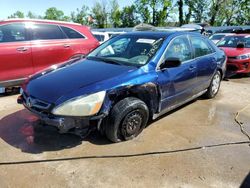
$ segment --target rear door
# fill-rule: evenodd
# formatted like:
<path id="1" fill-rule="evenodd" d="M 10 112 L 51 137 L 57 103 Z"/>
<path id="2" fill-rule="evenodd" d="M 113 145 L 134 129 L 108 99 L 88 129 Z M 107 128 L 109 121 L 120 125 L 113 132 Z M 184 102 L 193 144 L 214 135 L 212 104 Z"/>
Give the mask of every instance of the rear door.
<path id="1" fill-rule="evenodd" d="M 158 70 L 158 83 L 160 87 L 161 93 L 161 112 L 168 108 L 176 105 L 188 99 L 194 95 L 193 90 L 196 85 L 197 81 L 197 64 L 193 57 L 192 49 L 189 42 L 187 36 L 179 36 L 171 41 L 163 55 L 163 58 L 161 59 L 161 63 L 165 61 L 168 58 L 176 58 L 180 59 L 182 63 L 179 67 L 172 68 L 168 68 L 163 70 Z"/>
<path id="2" fill-rule="evenodd" d="M 195 60 L 197 63 L 197 83 L 196 92 L 199 92 L 207 88 L 208 88 L 209 85 L 212 77 L 215 72 L 217 65 L 216 60 L 216 56 L 215 51 L 210 45 L 207 41 L 207 39 L 202 38 L 198 36 L 190 36 L 190 40 L 193 50 L 194 50 Z"/>
<path id="3" fill-rule="evenodd" d="M 75 53 L 71 55 L 77 56 L 78 55 L 86 55 L 96 46 L 93 46 L 95 43 L 87 38 L 85 35 L 77 31 L 72 28 L 65 26 L 60 26 L 62 30 L 65 34 L 69 40 L 68 41 L 69 48 Z"/>
<path id="4" fill-rule="evenodd" d="M 58 25 L 35 23 L 37 24 L 33 24 L 30 30 L 31 37 L 32 41 L 31 40 L 32 52 L 33 56 L 34 70 L 37 71 L 44 69 L 54 64 L 60 63 L 67 60 L 71 57 L 72 53 L 72 49 L 69 44 L 69 41 Z"/>
<path id="5" fill-rule="evenodd" d="M 1 25 L 0 28 L 0 82 L 11 80 L 16 82 L 20 81 L 24 79 L 28 76 L 33 73 L 32 59 L 30 42 L 27 33 L 24 23 L 8 23 L 10 24 Z"/>

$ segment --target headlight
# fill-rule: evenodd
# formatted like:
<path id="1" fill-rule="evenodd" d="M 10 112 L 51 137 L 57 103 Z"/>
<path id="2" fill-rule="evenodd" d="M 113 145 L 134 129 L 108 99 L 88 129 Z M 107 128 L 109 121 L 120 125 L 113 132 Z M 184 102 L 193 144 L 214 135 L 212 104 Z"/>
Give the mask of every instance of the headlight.
<path id="1" fill-rule="evenodd" d="M 90 116 L 95 114 L 98 113 L 103 103 L 106 92 L 104 91 L 100 91 L 102 92 L 95 93 L 87 96 L 83 96 L 79 97 L 69 100 L 62 104 L 54 108 L 52 112 L 55 115 L 75 116 Z"/>
<path id="2" fill-rule="evenodd" d="M 244 54 L 236 57 L 236 59 L 249 59 L 250 57 L 250 53 L 248 54 Z"/>

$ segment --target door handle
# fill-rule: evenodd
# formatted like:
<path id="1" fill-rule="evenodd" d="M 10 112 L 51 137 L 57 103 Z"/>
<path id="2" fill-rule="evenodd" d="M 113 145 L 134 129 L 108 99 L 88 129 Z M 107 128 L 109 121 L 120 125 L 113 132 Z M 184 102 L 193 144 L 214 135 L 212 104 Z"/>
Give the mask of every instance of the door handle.
<path id="1" fill-rule="evenodd" d="M 28 50 L 28 48 L 26 47 L 22 47 L 15 49 L 20 52 L 24 52 Z"/>
<path id="2" fill-rule="evenodd" d="M 65 48 L 69 48 L 71 46 L 69 44 L 65 44 L 63 45 Z"/>
<path id="3" fill-rule="evenodd" d="M 191 71 L 195 69 L 196 69 L 196 67 L 192 65 L 190 65 L 189 70 Z"/>

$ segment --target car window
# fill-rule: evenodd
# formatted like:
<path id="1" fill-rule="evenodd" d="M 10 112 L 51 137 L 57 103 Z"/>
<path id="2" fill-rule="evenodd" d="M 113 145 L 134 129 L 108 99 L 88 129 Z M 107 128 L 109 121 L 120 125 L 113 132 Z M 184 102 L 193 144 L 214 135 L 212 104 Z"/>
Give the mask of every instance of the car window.
<path id="1" fill-rule="evenodd" d="M 41 24 L 33 24 L 35 25 L 31 28 L 32 32 L 32 40 L 43 40 L 58 39 L 62 39 L 66 38 L 65 36 L 57 25 Z"/>
<path id="2" fill-rule="evenodd" d="M 15 24 L 11 24 L 0 26 L 0 42 L 11 42 L 26 41 L 27 39 L 26 31 L 25 26 L 24 24 L 20 23 L 13 23 Z"/>
<path id="3" fill-rule="evenodd" d="M 76 31 L 72 29 L 67 27 L 61 26 L 61 27 L 63 31 L 67 36 L 68 38 L 73 39 L 85 38 L 85 37 Z"/>
<path id="4" fill-rule="evenodd" d="M 217 45 L 219 47 L 229 47 L 236 48 L 237 46 L 237 44 L 242 43 L 244 44 L 245 48 L 250 48 L 250 36 L 228 36 L 226 37 L 220 41 Z"/>
<path id="5" fill-rule="evenodd" d="M 183 36 L 179 37 L 178 37 L 171 41 L 171 42 L 167 48 L 167 51 L 165 53 L 165 59 L 172 58 L 176 58 L 180 59 L 181 62 L 186 61 L 191 59 L 192 57 L 192 51 L 188 40 L 187 37 Z"/>
<path id="6" fill-rule="evenodd" d="M 209 39 L 214 40 L 218 40 L 222 39 L 225 35 L 211 35 L 213 36 L 209 37 Z"/>
<path id="7" fill-rule="evenodd" d="M 95 37 L 99 42 L 103 42 L 104 40 L 104 35 L 94 34 L 93 34 Z"/>
<path id="8" fill-rule="evenodd" d="M 131 39 L 129 38 L 123 38 L 119 40 L 118 40 L 112 44 L 108 46 L 99 52 L 99 55 L 102 56 L 107 56 L 117 54 L 123 53 L 126 49 L 127 48 L 129 43 Z"/>
<path id="9" fill-rule="evenodd" d="M 191 40 L 190 40 L 194 50 L 195 56 L 196 57 L 198 57 L 210 54 L 214 52 L 212 48 L 211 49 L 210 45 L 206 42 L 207 41 L 199 37 L 190 37 Z"/>

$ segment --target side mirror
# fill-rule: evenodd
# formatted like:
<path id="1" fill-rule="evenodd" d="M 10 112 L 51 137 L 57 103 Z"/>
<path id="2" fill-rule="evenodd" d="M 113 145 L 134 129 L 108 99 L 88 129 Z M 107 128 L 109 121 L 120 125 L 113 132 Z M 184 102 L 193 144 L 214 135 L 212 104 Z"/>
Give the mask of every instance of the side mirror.
<path id="1" fill-rule="evenodd" d="M 244 48 L 245 46 L 245 44 L 241 42 L 239 42 L 236 47 L 239 48 Z"/>
<path id="2" fill-rule="evenodd" d="M 160 65 L 160 69 L 168 68 L 172 68 L 177 67 L 181 65 L 181 62 L 179 58 L 168 58 L 164 61 L 165 62 Z"/>

